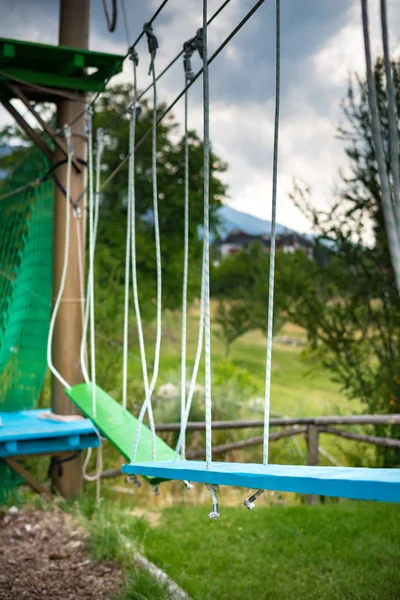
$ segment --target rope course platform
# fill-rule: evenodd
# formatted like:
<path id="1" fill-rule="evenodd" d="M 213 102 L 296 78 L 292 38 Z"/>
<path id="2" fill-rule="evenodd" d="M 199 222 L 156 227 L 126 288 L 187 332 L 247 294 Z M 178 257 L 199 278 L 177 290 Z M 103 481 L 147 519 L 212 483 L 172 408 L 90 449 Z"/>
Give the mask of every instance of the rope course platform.
<path id="1" fill-rule="evenodd" d="M 0 412 L 0 457 L 3 458 L 42 454 L 48 454 L 82 450 L 92 447 L 98 447 L 100 442 L 95 429 L 89 419 L 72 420 L 67 422 L 60 421 L 48 410 L 22 410 L 24 411 Z"/>
<path id="2" fill-rule="evenodd" d="M 178 460 L 173 462 L 137 463 L 122 466 L 122 472 L 129 475 L 137 475 L 218 485 L 224 485 L 257 489 L 320 495 L 363 500 L 370 500 L 390 502 L 400 502 L 400 469 L 305 466 L 279 465 L 273 464 L 267 465 L 244 463 L 212 462 L 209 469 L 203 461 L 188 461 Z"/>
<path id="3" fill-rule="evenodd" d="M 0 82 L 17 81 L 21 83 L 67 89 L 84 92 L 99 92 L 103 89 L 105 80 L 122 71 L 123 56 L 67 47 L 28 42 L 4 38 L 0 38 Z M 90 73 L 86 70 L 90 69 Z"/>

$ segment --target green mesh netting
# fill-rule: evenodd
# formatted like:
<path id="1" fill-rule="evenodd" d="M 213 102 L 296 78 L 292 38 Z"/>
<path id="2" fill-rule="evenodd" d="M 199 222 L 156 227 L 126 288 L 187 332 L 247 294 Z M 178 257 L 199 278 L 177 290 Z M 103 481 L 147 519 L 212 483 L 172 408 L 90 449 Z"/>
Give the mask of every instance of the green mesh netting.
<path id="1" fill-rule="evenodd" d="M 51 302 L 52 284 L 52 214 L 53 184 L 47 181 L 39 186 L 0 201 L 0 411 L 10 411 L 33 408 L 40 392 L 46 370 L 46 351 Z M 0 503 L 5 500 L 18 480 L 17 476 L 0 460 Z"/>

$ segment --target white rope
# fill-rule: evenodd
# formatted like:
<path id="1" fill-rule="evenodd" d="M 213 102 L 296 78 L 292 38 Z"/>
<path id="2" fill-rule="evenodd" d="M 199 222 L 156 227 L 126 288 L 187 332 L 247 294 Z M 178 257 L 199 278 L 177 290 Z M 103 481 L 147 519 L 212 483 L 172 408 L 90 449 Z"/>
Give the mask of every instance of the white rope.
<path id="1" fill-rule="evenodd" d="M 381 20 L 382 36 L 384 55 L 384 63 L 385 67 L 388 108 L 389 140 L 391 169 L 393 181 L 394 209 L 396 220 L 397 232 L 400 239 L 400 167 L 399 146 L 398 123 L 396 103 L 396 93 L 393 83 L 392 68 L 390 60 L 387 18 L 387 11 L 386 0 L 381 0 Z"/>
<path id="2" fill-rule="evenodd" d="M 181 450 L 183 440 L 186 434 L 186 429 L 196 385 L 203 347 L 204 327 L 204 257 L 203 260 L 203 264 L 200 297 L 200 306 L 198 338 L 195 361 L 185 409 L 184 418 L 181 422 L 180 434 L 178 440 L 175 452 L 175 461 L 181 453 L 183 459 L 184 456 Z"/>
<path id="3" fill-rule="evenodd" d="M 97 147 L 96 156 L 96 191 L 94 199 L 95 204 L 94 213 L 94 229 L 92 238 L 93 240 L 93 261 L 89 250 L 89 262 L 87 286 L 85 312 L 80 351 L 80 362 L 83 375 L 85 382 L 89 385 L 90 379 L 87 366 L 87 351 L 86 344 L 89 321 L 89 314 L 91 298 L 90 295 L 90 276 L 94 260 L 98 226 L 99 214 L 100 189 L 101 175 L 101 163 L 104 146 L 103 145 L 103 131 L 100 127 L 96 133 L 96 143 Z M 80 238 L 80 247 L 78 244 L 78 252 L 81 247 L 81 260 L 83 264 L 82 253 L 82 241 Z"/>
<path id="4" fill-rule="evenodd" d="M 101 499 L 101 477 L 103 470 L 103 456 L 102 439 L 99 433 L 95 427 L 95 432 L 99 440 L 100 445 L 97 450 L 96 461 L 96 472 L 92 475 L 88 474 L 87 470 L 92 454 L 93 448 L 89 447 L 84 462 L 82 466 L 82 473 L 85 481 L 92 482 L 96 482 L 96 502 L 99 506 Z"/>
<path id="5" fill-rule="evenodd" d="M 267 343 L 266 364 L 266 376 L 264 418 L 263 445 L 263 464 L 268 465 L 269 439 L 270 402 L 271 390 L 272 345 L 273 335 L 273 314 L 274 292 L 275 249 L 276 243 L 276 216 L 277 194 L 278 149 L 279 133 L 280 73 L 280 0 L 276 0 L 276 83 L 275 106 L 274 141 L 273 164 L 272 201 L 271 236 L 269 278 L 268 303 Z"/>
<path id="6" fill-rule="evenodd" d="M 369 25 L 367 0 L 361 0 L 363 30 L 368 92 L 368 97 L 371 120 L 371 128 L 376 161 L 378 166 L 378 171 L 381 188 L 383 211 L 385 226 L 392 263 L 398 291 L 400 294 L 400 249 L 399 238 L 397 232 L 396 221 L 391 199 L 391 195 L 388 175 L 379 118 L 379 113 L 375 83 L 372 67 L 369 34 Z"/>
<path id="7" fill-rule="evenodd" d="M 131 213 L 132 209 L 131 194 L 131 187 L 129 183 L 128 188 L 127 211 L 127 224 L 126 245 L 125 268 L 124 313 L 123 340 L 123 367 L 122 390 L 122 405 L 126 410 L 127 402 L 127 391 L 128 369 L 128 344 L 129 322 L 129 306 L 130 282 L 131 238 L 131 225 L 132 217 Z"/>
<path id="8" fill-rule="evenodd" d="M 47 347 L 47 360 L 49 368 L 53 374 L 64 387 L 70 391 L 71 387 L 62 376 L 55 367 L 52 360 L 52 344 L 56 319 L 64 291 L 68 268 L 70 235 L 70 199 L 71 177 L 72 157 L 74 153 L 71 141 L 71 131 L 69 126 L 65 124 L 64 131 L 68 150 L 67 159 L 66 194 L 65 197 L 66 206 L 65 223 L 65 239 L 63 265 L 59 290 L 54 306 L 50 322 Z"/>
<path id="9" fill-rule="evenodd" d="M 157 156 L 156 152 L 157 146 L 157 95 L 154 59 L 152 55 L 151 71 L 153 79 L 153 119 L 152 142 L 152 169 L 153 191 L 153 205 L 155 236 L 157 280 L 157 309 L 156 340 L 153 375 L 149 386 L 148 383 L 147 370 L 143 334 L 139 308 L 137 284 L 136 259 L 135 216 L 134 171 L 134 157 L 133 146 L 131 146 L 130 161 L 131 169 L 130 173 L 131 197 L 132 205 L 131 209 L 132 223 L 131 229 L 132 233 L 132 257 L 134 300 L 137 319 L 142 367 L 145 386 L 145 399 L 140 412 L 135 433 L 131 458 L 132 464 L 135 460 L 138 447 L 141 428 L 146 411 L 148 410 L 152 444 L 152 460 L 156 461 L 156 434 L 151 401 L 158 376 L 160 356 L 161 338 L 162 294 L 162 278 L 158 204 L 157 175 Z M 131 128 L 135 134 L 136 108 L 135 101 L 131 122 Z"/>
<path id="10" fill-rule="evenodd" d="M 93 146 L 92 123 L 92 111 L 90 107 L 87 111 L 88 158 L 89 197 L 89 265 L 88 282 L 89 292 L 88 296 L 89 308 L 90 330 L 90 353 L 91 375 L 92 403 L 92 414 L 95 419 L 96 417 L 96 371 L 95 326 L 94 299 L 95 299 L 94 286 L 94 235 L 95 227 L 93 183 Z"/>
<path id="11" fill-rule="evenodd" d="M 203 50 L 203 117 L 204 171 L 204 228 L 203 281 L 204 312 L 205 324 L 205 329 L 204 333 L 205 341 L 205 416 L 206 438 L 206 466 L 210 469 L 212 458 L 212 422 L 211 373 L 211 337 L 210 314 L 209 247 L 209 181 L 210 159 L 209 134 L 209 85 L 208 66 L 207 43 L 207 0 L 203 0 L 203 39 L 204 43 Z"/>
<path id="12" fill-rule="evenodd" d="M 185 405 L 186 383 L 186 357 L 187 335 L 186 329 L 187 317 L 187 291 L 189 226 L 189 156 L 188 133 L 188 92 L 186 89 L 185 96 L 185 198 L 184 255 L 183 295 L 182 308 L 182 345 L 181 376 L 181 423 L 180 432 L 175 452 L 175 461 L 180 455 L 183 460 L 185 457 L 186 435 L 186 429 L 196 385 L 198 372 L 202 354 L 204 329 L 204 247 L 203 250 L 201 288 L 200 293 L 200 309 L 198 339 L 194 365 L 187 399 Z M 184 44 L 185 51 L 184 58 L 185 84 L 192 80 L 193 76 L 191 69 L 191 57 L 195 49 L 199 50 L 203 47 L 202 36 L 198 34 L 203 31 L 201 30 L 197 34 L 195 38 Z"/>
<path id="13" fill-rule="evenodd" d="M 143 379 L 144 385 L 145 395 L 147 395 L 149 386 L 147 368 L 144 339 L 140 308 L 137 279 L 136 244 L 136 224 L 135 215 L 136 211 L 135 192 L 135 144 L 137 111 L 136 100 L 137 94 L 137 54 L 134 49 L 131 55 L 131 59 L 133 63 L 133 86 L 134 100 L 130 112 L 129 147 L 130 152 L 129 161 L 128 190 L 128 203 L 130 206 L 130 217 L 131 245 L 132 281 L 134 304 L 137 326 Z"/>
<path id="14" fill-rule="evenodd" d="M 186 89 L 185 96 L 185 105 L 184 128 L 185 132 L 184 153 L 185 168 L 184 179 L 184 248 L 183 271 L 182 309 L 182 330 L 181 353 L 181 426 L 182 428 L 185 419 L 186 397 L 186 362 L 187 340 L 187 299 L 188 277 L 189 234 L 189 154 L 188 131 L 188 92 Z M 186 439 L 185 430 L 181 435 L 181 452 L 182 458 L 185 458 L 186 446 Z M 184 81 L 187 83 L 187 76 Z"/>
<path id="15" fill-rule="evenodd" d="M 82 372 L 86 383 L 90 383 L 86 360 L 87 354 L 86 343 L 89 318 L 94 312 L 94 261 L 99 215 L 100 186 L 101 176 L 101 162 L 103 150 L 103 130 L 99 128 L 96 135 L 96 190 L 93 194 L 93 147 L 92 124 L 92 113 L 88 112 L 87 128 L 88 142 L 89 218 L 89 261 L 86 302 L 83 318 L 83 327 L 80 351 L 80 360 Z M 101 498 L 101 476 L 103 469 L 103 456 L 102 439 L 99 433 L 95 428 L 100 444 L 97 450 L 95 475 L 87 474 L 87 468 L 92 455 L 92 448 L 89 448 L 82 468 L 83 477 L 87 481 L 96 483 L 96 501 L 99 505 Z M 83 266 L 83 254 L 81 232 L 79 227 L 78 240 L 78 259 L 80 264 L 82 288 L 84 287 Z M 92 389 L 92 407 L 93 417 L 96 417 L 96 395 L 95 380 Z M 91 361 L 93 360 L 95 350 L 93 346 L 94 336 L 91 335 Z M 91 334 L 94 329 L 91 321 Z M 91 362 L 93 377 L 93 362 Z"/>

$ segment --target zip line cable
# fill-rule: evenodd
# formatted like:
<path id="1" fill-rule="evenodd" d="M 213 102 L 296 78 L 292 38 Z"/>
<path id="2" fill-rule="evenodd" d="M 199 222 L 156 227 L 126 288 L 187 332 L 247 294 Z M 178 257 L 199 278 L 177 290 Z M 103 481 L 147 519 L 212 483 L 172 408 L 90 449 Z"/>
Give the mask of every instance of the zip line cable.
<path id="1" fill-rule="evenodd" d="M 206 64 L 210 65 L 253 15 L 266 0 L 258 0 L 258 1 L 226 38 L 208 60 Z M 156 125 L 159 125 L 161 121 L 165 118 L 187 91 L 200 76 L 203 72 L 203 68 L 201 68 L 191 81 L 190 81 L 175 99 L 160 116 L 157 121 Z M 103 183 L 100 190 L 101 193 L 110 182 L 118 173 L 129 159 L 129 152 L 121 161 L 120 163 Z M 152 125 L 137 143 L 135 146 L 135 150 L 137 150 L 152 132 L 153 127 Z"/>
<path id="2" fill-rule="evenodd" d="M 255 6 L 239 24 L 235 30 L 228 37 L 213 55 L 210 59 L 208 64 L 210 64 L 229 42 L 265 0 L 259 0 Z M 0 201 L 21 191 L 40 184 L 43 179 L 38 178 L 24 186 L 0 196 Z M 155 77 L 156 84 L 162 77 L 184 53 L 184 49 Z M 124 111 L 111 119 L 104 124 L 104 128 L 118 120 L 130 111 L 133 105 L 133 101 Z M 214 20 L 230 2 L 232 0 L 226 0 L 210 18 L 207 23 L 209 26 Z M 100 188 L 100 193 L 108 183 L 117 173 L 129 157 L 128 154 L 123 160 L 121 164 L 109 177 Z M 151 82 L 148 87 L 135 97 L 137 102 L 151 89 L 155 83 Z M 170 106 L 158 120 L 157 125 L 161 122 L 162 119 L 172 110 L 173 106 Z M 72 125 L 86 113 L 86 108 L 69 124 Z M 174 104 L 184 95 L 189 88 L 191 83 L 183 91 Z M 131 47 L 132 48 L 136 45 L 143 35 L 143 31 Z M 149 22 L 153 22 L 155 18 L 159 13 L 166 2 L 160 8 L 157 13 Z M 135 149 L 139 147 L 144 140 L 140 139 Z M 202 68 L 195 77 L 198 78 L 202 72 Z M 105 91 L 105 88 L 98 93 L 98 96 Z M 130 50 L 123 59 L 130 55 Z M 151 129 L 145 135 L 147 138 Z"/>

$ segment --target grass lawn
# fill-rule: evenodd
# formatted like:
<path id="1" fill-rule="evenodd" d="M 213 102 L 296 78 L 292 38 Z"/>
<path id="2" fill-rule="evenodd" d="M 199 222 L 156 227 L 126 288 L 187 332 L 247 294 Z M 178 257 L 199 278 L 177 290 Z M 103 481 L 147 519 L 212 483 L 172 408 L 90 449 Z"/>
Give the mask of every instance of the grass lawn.
<path id="1" fill-rule="evenodd" d="M 221 508 L 221 519 L 217 522 L 209 521 L 206 507 L 165 509 L 158 526 L 142 528 L 143 543 L 146 555 L 179 583 L 194 600 L 275 599 L 372 599 L 388 600 L 400 598 L 400 507 L 396 505 L 348 502 L 334 505 L 260 508 L 250 512 L 240 508 Z"/>
<path id="2" fill-rule="evenodd" d="M 348 501 L 336 504 L 262 507 L 250 512 L 241 507 L 221 507 L 221 519 L 215 522 L 208 520 L 209 505 L 194 507 L 176 505 L 159 511 L 145 512 L 142 517 L 133 506 L 105 501 L 101 508 L 93 510 L 93 503 L 83 523 L 89 532 L 89 543 L 94 557 L 100 560 L 113 558 L 120 562 L 127 576 L 128 586 L 120 600 L 132 598 L 168 598 L 163 589 L 149 591 L 152 584 L 145 578 L 139 578 L 132 559 L 132 551 L 136 549 L 162 569 L 184 589 L 193 600 L 276 600 L 345 600 L 349 599 L 370 600 L 397 600 L 400 596 L 400 505 Z"/>

